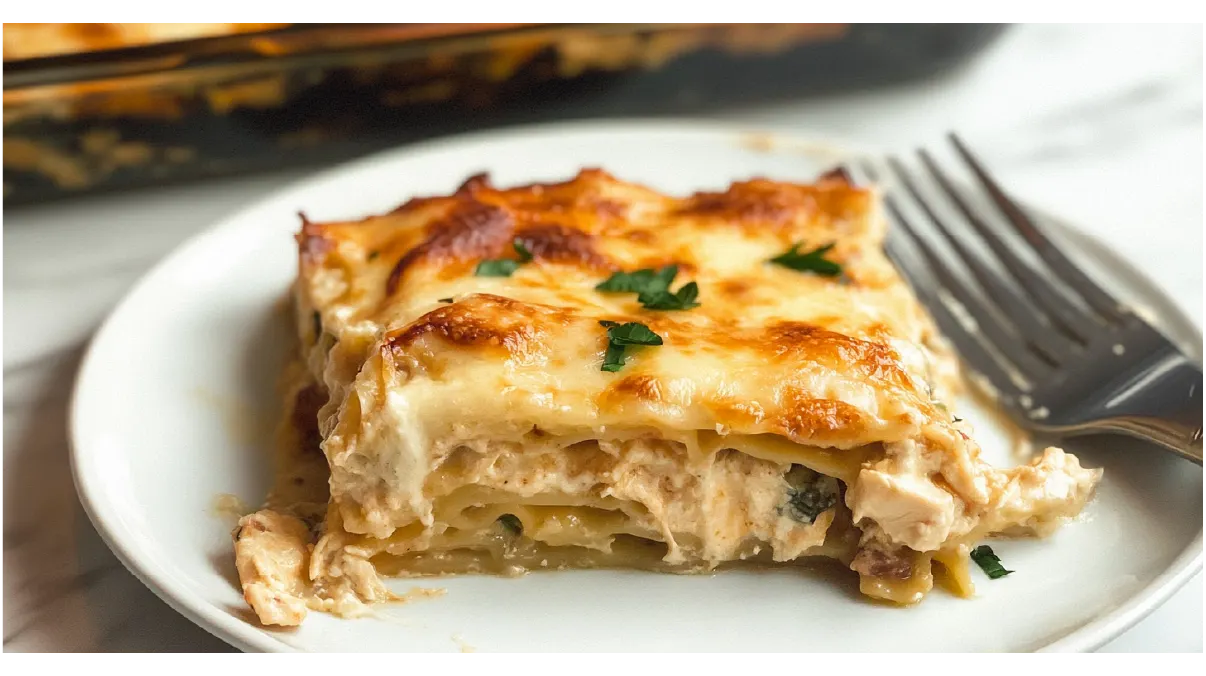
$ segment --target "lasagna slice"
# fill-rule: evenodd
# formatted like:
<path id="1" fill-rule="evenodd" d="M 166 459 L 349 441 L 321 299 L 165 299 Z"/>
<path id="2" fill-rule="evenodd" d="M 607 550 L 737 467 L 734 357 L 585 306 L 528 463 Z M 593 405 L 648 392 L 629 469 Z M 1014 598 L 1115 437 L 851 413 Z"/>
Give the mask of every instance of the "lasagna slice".
<path id="1" fill-rule="evenodd" d="M 731 563 L 787 565 L 818 557 L 834 558 L 857 573 L 864 594 L 900 604 L 916 603 L 933 586 L 935 561 L 958 593 L 972 592 L 966 568 L 970 547 L 992 534 L 1042 534 L 1082 510 L 1101 474 L 1054 447 L 1021 468 L 998 469 L 984 463 L 968 428 L 948 408 L 959 381 L 956 360 L 881 249 L 885 225 L 874 193 L 828 174 L 809 186 L 757 179 L 682 199 L 588 169 L 568 182 L 501 189 L 475 176 L 450 196 L 413 199 L 390 213 L 349 222 L 301 223 L 295 302 L 300 347 L 285 430 L 284 477 L 264 510 L 244 518 L 235 539 L 246 598 L 265 623 L 296 624 L 310 607 L 348 614 L 366 602 L 394 598 L 379 577 L 527 571 L 579 567 L 634 567 L 666 572 L 703 572 Z"/>

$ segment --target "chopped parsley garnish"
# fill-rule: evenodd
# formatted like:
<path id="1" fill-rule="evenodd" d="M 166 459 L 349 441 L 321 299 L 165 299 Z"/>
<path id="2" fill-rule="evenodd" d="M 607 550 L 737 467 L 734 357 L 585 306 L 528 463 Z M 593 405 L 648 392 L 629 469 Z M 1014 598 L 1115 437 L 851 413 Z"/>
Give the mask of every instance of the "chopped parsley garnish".
<path id="1" fill-rule="evenodd" d="M 619 371 L 626 364 L 625 350 L 625 346 L 609 342 L 601 368 L 602 371 L 613 372 Z"/>
<path id="2" fill-rule="evenodd" d="M 598 291 L 620 293 L 637 293 L 639 301 L 644 308 L 654 310 L 686 310 L 700 306 L 696 300 L 699 294 L 698 285 L 694 282 L 690 282 L 674 292 L 670 292 L 670 286 L 678 272 L 677 265 L 668 265 L 659 270 L 645 269 L 628 272 L 617 272 L 595 287 Z"/>
<path id="3" fill-rule="evenodd" d="M 519 239 L 514 239 L 512 245 L 519 258 L 515 259 L 493 259 L 480 261 L 475 270 L 475 276 L 498 277 L 509 277 L 523 264 L 533 260 L 533 255 Z"/>
<path id="4" fill-rule="evenodd" d="M 972 560 L 977 564 L 990 579 L 997 579 L 1008 575 L 1015 571 L 1008 570 L 1003 567 L 1000 560 L 989 546 L 985 545 L 980 545 L 971 551 L 970 555 Z"/>
<path id="5" fill-rule="evenodd" d="M 475 270 L 475 276 L 496 277 L 509 277 L 517 270 L 520 264 L 518 261 L 511 259 L 496 259 L 494 260 L 484 260 L 479 263 Z"/>
<path id="6" fill-rule="evenodd" d="M 820 514 L 833 507 L 838 501 L 838 483 L 836 479 L 819 474 L 801 465 L 794 465 L 785 477 L 790 487 L 786 492 L 787 500 L 780 508 L 779 512 L 798 522 L 812 524 Z"/>
<path id="7" fill-rule="evenodd" d="M 678 270 L 676 265 L 668 265 L 656 271 L 652 269 L 643 269 L 630 272 L 618 272 L 613 274 L 606 280 L 595 287 L 597 291 L 627 293 L 649 293 L 667 290 L 676 275 Z"/>
<path id="8" fill-rule="evenodd" d="M 454 299 L 450 297 L 446 298 L 444 298 L 438 299 L 438 302 L 443 303 L 450 303 L 448 304 L 454 303 Z"/>
<path id="9" fill-rule="evenodd" d="M 829 260 L 824 257 L 828 252 L 834 248 L 834 244 L 829 244 L 804 253 L 798 251 L 802 243 L 797 241 L 788 251 L 773 258 L 769 262 L 799 271 L 809 272 L 828 277 L 836 277 L 842 274 L 842 267 L 839 263 Z"/>
<path id="10" fill-rule="evenodd" d="M 367 254 L 367 260 L 372 261 L 379 257 L 380 252 L 375 250 L 371 251 Z"/>
<path id="11" fill-rule="evenodd" d="M 619 371 L 626 363 L 626 350 L 628 346 L 655 346 L 664 344 L 662 338 L 643 324 L 635 322 L 621 324 L 613 321 L 603 320 L 598 323 L 607 328 L 608 344 L 601 370 L 611 372 Z"/>
<path id="12" fill-rule="evenodd" d="M 519 256 L 520 263 L 527 263 L 533 261 L 533 255 L 519 239 L 515 239 L 513 242 L 513 248 Z"/>
<path id="13" fill-rule="evenodd" d="M 622 324 L 604 320 L 599 323 L 608 328 L 608 337 L 611 342 L 622 345 L 663 345 L 663 339 L 643 324 L 638 322 L 630 322 Z"/>
<path id="14" fill-rule="evenodd" d="M 689 282 L 673 293 L 667 290 L 662 290 L 655 292 L 641 292 L 637 298 L 644 308 L 655 310 L 688 310 L 701 305 L 695 300 L 698 296 L 698 287 L 696 282 Z"/>
<path id="15" fill-rule="evenodd" d="M 497 522 L 502 525 L 503 528 L 514 535 L 522 534 L 523 530 L 523 525 L 519 518 L 512 514 L 507 513 L 498 517 Z"/>

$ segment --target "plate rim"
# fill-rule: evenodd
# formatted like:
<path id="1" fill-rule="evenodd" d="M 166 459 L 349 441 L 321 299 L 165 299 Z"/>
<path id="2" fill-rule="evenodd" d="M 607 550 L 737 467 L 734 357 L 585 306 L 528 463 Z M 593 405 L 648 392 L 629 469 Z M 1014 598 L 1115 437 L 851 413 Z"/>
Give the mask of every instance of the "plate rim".
<path id="1" fill-rule="evenodd" d="M 696 118 L 632 118 L 592 119 L 509 126 L 448 135 L 383 150 L 318 171 L 274 189 L 188 236 L 147 270 L 126 291 L 91 336 L 73 380 L 68 409 L 69 464 L 76 493 L 90 522 L 119 561 L 161 600 L 207 632 L 244 652 L 295 652 L 303 649 L 219 610 L 194 591 L 174 587 L 156 570 L 157 566 L 123 544 L 123 534 L 98 491 L 81 467 L 80 419 L 86 379 L 96 358 L 97 347 L 113 328 L 113 320 L 135 295 L 203 240 L 221 236 L 248 213 L 263 208 L 284 196 L 323 184 L 345 172 L 396 159 L 489 141 L 556 135 L 656 133 L 731 142 L 757 138 L 772 138 L 769 152 L 776 152 L 774 145 L 839 148 L 843 153 L 870 153 L 876 146 L 819 130 L 801 131 L 777 124 L 727 122 Z M 1152 613 L 1203 568 L 1203 534 L 1201 530 L 1162 572 L 1112 610 L 1035 649 L 1036 652 L 1087 652 L 1101 647 Z M 1109 243 L 1058 218 L 1058 226 L 1088 240 L 1127 263 L 1128 272 L 1169 299 L 1170 295 L 1163 287 L 1134 266 Z M 1196 331 L 1201 343 L 1201 330 L 1175 301 L 1168 302 L 1176 321 Z M 1052 213 L 1038 205 L 1039 212 Z"/>

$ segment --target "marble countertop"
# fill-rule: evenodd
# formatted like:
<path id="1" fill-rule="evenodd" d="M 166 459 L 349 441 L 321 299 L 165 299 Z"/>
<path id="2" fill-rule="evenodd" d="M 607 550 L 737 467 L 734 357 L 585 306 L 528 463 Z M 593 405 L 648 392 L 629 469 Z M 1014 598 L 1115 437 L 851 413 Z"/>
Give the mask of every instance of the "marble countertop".
<path id="1" fill-rule="evenodd" d="M 1200 326 L 1202 317 L 1202 34 L 1199 26 L 1016 26 L 966 69 L 936 80 L 892 88 L 725 112 L 713 117 L 773 128 L 818 131 L 899 148 L 933 140 L 953 126 L 967 135 L 1014 192 L 1077 224 L 1123 251 L 1173 297 Z M 308 173 L 293 171 L 88 198 L 52 205 L 5 210 L 3 263 L 4 301 L 3 643 L 6 651 L 229 650 L 227 646 L 174 612 L 126 571 L 100 540 L 79 505 L 70 477 L 65 416 L 75 371 L 90 335 L 132 284 L 163 255 L 200 229 Z M 1149 617 L 1105 647 L 1115 651 L 1201 651 L 1204 643 L 1201 573 Z"/>

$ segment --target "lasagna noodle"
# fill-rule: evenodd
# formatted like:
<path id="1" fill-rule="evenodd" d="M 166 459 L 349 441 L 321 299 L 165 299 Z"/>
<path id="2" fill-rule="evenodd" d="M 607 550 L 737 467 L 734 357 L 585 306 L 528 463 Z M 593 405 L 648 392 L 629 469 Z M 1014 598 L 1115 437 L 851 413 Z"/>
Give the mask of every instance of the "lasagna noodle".
<path id="1" fill-rule="evenodd" d="M 392 598 L 377 576 L 521 571 L 545 568 L 617 566 L 693 573 L 734 564 L 790 565 L 817 557 L 833 558 L 857 572 L 864 594 L 901 603 L 917 602 L 933 585 L 935 568 L 957 594 L 972 593 L 965 560 L 970 544 L 1004 530 L 1043 533 L 1083 507 L 1100 475 L 1055 448 L 1023 467 L 999 470 L 982 462 L 968 426 L 952 417 L 948 405 L 958 386 L 956 362 L 927 316 L 881 252 L 884 223 L 873 194 L 832 175 L 806 186 L 755 179 L 717 192 L 676 199 L 589 169 L 567 183 L 498 189 L 476 176 L 450 196 L 415 199 L 388 214 L 352 222 L 304 223 L 298 237 L 300 272 L 295 291 L 301 384 L 288 393 L 297 456 L 329 473 L 322 491 L 298 504 L 327 504 L 323 510 L 290 508 L 284 489 L 237 534 L 236 550 L 245 550 L 244 592 L 263 620 L 297 623 L 296 605 L 352 613 L 363 602 Z M 631 294 L 602 293 L 594 288 L 612 273 L 671 266 L 698 285 L 700 307 L 678 312 L 649 311 Z M 600 370 L 608 339 L 600 322 L 641 322 L 664 339 L 662 346 L 632 349 L 620 372 Z M 842 277 L 825 277 L 767 263 L 795 243 L 806 249 L 833 244 L 827 255 L 842 266 Z M 303 580 L 290 567 L 273 580 L 264 544 L 279 531 L 294 537 L 286 550 L 305 553 Z M 474 275 L 480 261 L 516 257 L 519 249 L 531 255 L 506 278 Z M 275 514 L 295 520 L 265 526 Z"/>

